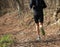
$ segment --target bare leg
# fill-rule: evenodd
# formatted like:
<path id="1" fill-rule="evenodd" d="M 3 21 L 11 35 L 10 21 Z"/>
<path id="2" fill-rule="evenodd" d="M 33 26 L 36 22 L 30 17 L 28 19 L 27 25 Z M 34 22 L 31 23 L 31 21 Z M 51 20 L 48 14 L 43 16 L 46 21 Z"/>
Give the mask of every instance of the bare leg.
<path id="1" fill-rule="evenodd" d="M 41 31 L 44 36 L 45 34 L 45 32 L 43 27 L 43 23 L 40 23 L 39 21 L 39 25 L 40 31 Z"/>
<path id="2" fill-rule="evenodd" d="M 41 39 L 45 40 L 45 36 L 46 38 L 45 33 L 43 26 L 43 23 L 39 22 L 40 31 L 42 34 Z"/>
<path id="3" fill-rule="evenodd" d="M 39 28 L 42 28 L 43 27 L 43 23 L 40 23 L 39 21 Z"/>
<path id="4" fill-rule="evenodd" d="M 39 27 L 39 23 L 36 23 L 36 30 L 39 37 L 40 34 Z"/>
<path id="5" fill-rule="evenodd" d="M 37 40 L 40 40 L 40 32 L 39 27 L 39 23 L 36 23 L 36 29 L 37 33 L 38 37 L 37 35 Z"/>

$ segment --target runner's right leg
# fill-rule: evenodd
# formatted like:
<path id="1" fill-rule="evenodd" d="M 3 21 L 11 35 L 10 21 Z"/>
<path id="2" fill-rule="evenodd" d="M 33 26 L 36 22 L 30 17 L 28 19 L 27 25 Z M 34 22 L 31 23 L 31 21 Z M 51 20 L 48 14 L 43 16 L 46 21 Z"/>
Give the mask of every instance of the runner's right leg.
<path id="1" fill-rule="evenodd" d="M 40 36 L 39 24 L 40 23 L 36 23 L 36 29 L 37 33 L 38 37 L 37 35 L 37 40 L 40 40 L 41 39 Z"/>

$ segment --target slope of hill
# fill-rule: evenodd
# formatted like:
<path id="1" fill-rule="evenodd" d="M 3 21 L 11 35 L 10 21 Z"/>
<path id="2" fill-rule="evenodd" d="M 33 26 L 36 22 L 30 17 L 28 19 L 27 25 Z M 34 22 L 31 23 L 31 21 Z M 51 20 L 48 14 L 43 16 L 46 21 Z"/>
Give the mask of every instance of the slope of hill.
<path id="1" fill-rule="evenodd" d="M 36 41 L 36 38 L 37 38 L 37 32 L 35 31 L 35 23 L 34 24 L 33 13 L 32 10 L 30 10 L 28 5 L 29 1 L 27 1 L 25 2 L 26 4 L 25 4 L 25 8 L 24 11 L 21 13 L 21 15 L 18 14 L 17 10 L 14 11 L 14 12 L 7 13 L 1 17 L 0 17 L 0 35 L 4 35 L 4 34 L 12 34 L 14 39 L 14 45 L 12 47 L 60 47 L 60 43 L 59 42 L 60 42 L 60 20 L 59 19 L 60 19 L 60 16 L 59 15 L 60 15 L 60 13 L 58 14 L 58 21 L 55 21 L 54 17 L 53 17 L 53 12 L 54 12 L 55 8 L 52 7 L 51 8 L 47 7 L 46 9 L 44 9 L 44 14 L 45 16 L 44 16 L 44 29 L 45 29 L 46 35 L 45 38 L 41 35 L 42 41 Z M 51 4 L 48 4 L 48 6 Z M 55 7 L 55 5 L 54 6 Z M 59 21 L 59 22 L 58 22 Z"/>

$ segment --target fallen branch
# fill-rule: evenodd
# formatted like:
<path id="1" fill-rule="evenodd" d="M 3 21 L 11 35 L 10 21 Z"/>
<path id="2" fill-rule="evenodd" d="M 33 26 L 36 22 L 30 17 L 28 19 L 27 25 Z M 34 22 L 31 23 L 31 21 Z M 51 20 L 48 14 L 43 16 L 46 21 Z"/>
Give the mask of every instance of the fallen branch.
<path id="1" fill-rule="evenodd" d="M 58 24 L 60 24 L 60 19 L 52 24 L 50 25 L 52 26 Z"/>

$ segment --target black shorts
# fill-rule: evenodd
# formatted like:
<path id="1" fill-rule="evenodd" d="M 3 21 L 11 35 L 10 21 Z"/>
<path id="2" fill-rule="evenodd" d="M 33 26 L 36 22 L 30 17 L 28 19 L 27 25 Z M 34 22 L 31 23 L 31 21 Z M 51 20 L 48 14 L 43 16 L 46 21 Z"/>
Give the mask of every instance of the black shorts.
<path id="1" fill-rule="evenodd" d="M 42 24 L 44 19 L 43 16 L 43 11 L 39 11 L 34 13 L 34 17 L 35 23 L 41 22 Z"/>

